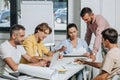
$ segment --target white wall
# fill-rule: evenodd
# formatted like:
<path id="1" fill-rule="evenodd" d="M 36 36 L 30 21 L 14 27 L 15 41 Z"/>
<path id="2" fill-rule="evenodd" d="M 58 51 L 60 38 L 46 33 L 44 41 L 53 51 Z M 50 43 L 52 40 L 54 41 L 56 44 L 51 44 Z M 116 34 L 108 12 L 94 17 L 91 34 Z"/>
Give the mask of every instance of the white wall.
<path id="1" fill-rule="evenodd" d="M 119 29 L 120 25 L 120 0 L 68 0 L 68 23 L 74 22 L 75 23 L 79 26 L 80 30 L 80 34 L 81 38 L 84 38 L 85 33 L 86 29 L 86 27 L 85 23 L 81 19 L 79 15 L 80 14 L 80 10 L 85 6 L 87 6 L 91 8 L 93 8 L 91 9 L 95 12 L 93 13 L 100 14 L 101 14 L 107 19 L 111 26 L 115 28 L 119 33 L 120 35 L 120 27 Z M 0 40 L 3 40 L 1 41 L 0 41 L 1 43 L 4 39 L 8 39 L 9 37 L 9 33 L 0 33 Z"/>
<path id="2" fill-rule="evenodd" d="M 81 4 L 80 0 L 68 0 L 68 23 L 74 23 L 78 26 L 79 30 L 80 30 L 80 15 L 79 17 L 80 13 L 80 6 L 81 6 L 80 2 Z M 80 31 L 79 32 L 80 35 Z"/>
<path id="3" fill-rule="evenodd" d="M 0 33 L 0 44 L 4 41 L 8 39 L 9 39 L 9 33 Z"/>
<path id="4" fill-rule="evenodd" d="M 100 14 L 104 16 L 108 21 L 111 26 L 111 27 L 115 28 L 118 32 L 120 35 L 120 27 L 119 29 L 120 25 L 120 0 L 81 0 L 81 9 L 86 6 L 90 7 L 93 11 L 95 14 Z M 86 29 L 86 25 L 82 19 L 81 21 L 81 38 L 84 38 Z M 91 39 L 93 40 L 94 38 Z M 119 42 L 120 44 L 120 39 Z M 92 42 L 94 41 L 92 41 L 90 41 Z"/>

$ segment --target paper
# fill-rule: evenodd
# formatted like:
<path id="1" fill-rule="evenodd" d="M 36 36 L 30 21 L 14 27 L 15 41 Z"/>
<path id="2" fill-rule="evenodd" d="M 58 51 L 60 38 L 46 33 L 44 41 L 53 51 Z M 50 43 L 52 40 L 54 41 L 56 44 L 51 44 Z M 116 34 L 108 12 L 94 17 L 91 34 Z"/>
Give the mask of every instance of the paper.
<path id="1" fill-rule="evenodd" d="M 9 73 L 4 73 L 6 74 L 2 74 L 0 77 L 4 78 L 8 80 L 17 80 L 17 78 L 13 76 L 9 75 Z"/>
<path id="2" fill-rule="evenodd" d="M 56 62 L 59 58 L 59 53 L 61 52 L 57 52 L 56 54 L 55 52 L 51 60 L 51 62 L 49 68 L 53 68 L 55 66 Z"/>
<path id="3" fill-rule="evenodd" d="M 80 57 L 80 60 L 91 62 L 92 62 L 92 59 L 87 57 Z"/>
<path id="4" fill-rule="evenodd" d="M 65 54 L 62 56 L 69 57 L 84 57 L 84 53 L 86 52 L 86 49 L 82 47 L 78 49 L 73 49 L 73 52 L 66 54 Z"/>
<path id="5" fill-rule="evenodd" d="M 53 70 L 47 67 L 40 67 L 27 65 L 23 64 L 20 64 L 18 67 L 18 71 L 22 73 L 36 77 L 48 79 L 50 79 L 53 74 L 54 74 L 55 70 Z"/>

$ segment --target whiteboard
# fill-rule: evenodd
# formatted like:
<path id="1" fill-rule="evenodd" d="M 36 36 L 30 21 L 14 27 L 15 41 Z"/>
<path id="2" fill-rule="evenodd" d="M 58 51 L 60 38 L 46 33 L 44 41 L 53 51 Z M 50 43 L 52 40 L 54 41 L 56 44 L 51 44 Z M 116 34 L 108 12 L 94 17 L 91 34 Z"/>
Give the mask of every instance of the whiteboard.
<path id="1" fill-rule="evenodd" d="M 21 23 L 24 27 L 25 25 L 26 31 L 26 36 L 30 35 L 28 34 L 33 34 L 34 32 L 35 27 L 39 24 L 44 22 L 47 23 L 48 23 L 48 24 L 52 29 L 52 33 L 45 38 L 44 41 L 43 41 L 46 46 L 49 46 L 54 45 L 55 42 L 54 37 L 54 26 L 53 22 L 54 24 L 53 13 L 53 5 L 52 1 L 22 1 L 21 6 Z"/>

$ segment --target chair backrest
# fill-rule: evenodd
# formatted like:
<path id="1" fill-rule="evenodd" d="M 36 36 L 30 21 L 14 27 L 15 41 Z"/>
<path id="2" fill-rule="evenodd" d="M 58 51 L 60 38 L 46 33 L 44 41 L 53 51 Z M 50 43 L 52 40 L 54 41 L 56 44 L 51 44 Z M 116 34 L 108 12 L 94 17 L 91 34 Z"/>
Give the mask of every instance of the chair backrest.
<path id="1" fill-rule="evenodd" d="M 1 57 L 0 55 L 0 75 L 3 74 L 5 63 Z"/>
<path id="2" fill-rule="evenodd" d="M 120 67 L 119 67 L 115 69 L 114 69 L 110 75 L 109 77 L 108 75 L 108 80 L 110 79 L 111 80 L 120 80 Z"/>
<path id="3" fill-rule="evenodd" d="M 120 74 L 117 74 L 113 76 L 111 80 L 120 80 Z"/>

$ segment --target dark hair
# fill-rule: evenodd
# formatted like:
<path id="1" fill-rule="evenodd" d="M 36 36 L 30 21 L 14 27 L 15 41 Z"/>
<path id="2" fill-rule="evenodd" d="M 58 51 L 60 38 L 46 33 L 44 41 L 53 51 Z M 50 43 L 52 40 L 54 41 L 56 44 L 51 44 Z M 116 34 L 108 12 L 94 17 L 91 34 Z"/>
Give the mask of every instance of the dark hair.
<path id="1" fill-rule="evenodd" d="M 24 26 L 18 24 L 14 24 L 11 28 L 10 26 L 10 36 L 12 36 L 12 35 L 15 31 L 24 30 L 25 30 Z"/>
<path id="2" fill-rule="evenodd" d="M 81 11 L 80 16 L 83 17 L 84 17 L 84 16 L 86 13 L 91 14 L 92 12 L 92 10 L 88 7 L 84 7 Z"/>
<path id="3" fill-rule="evenodd" d="M 43 31 L 44 33 L 44 31 L 49 29 L 49 34 L 51 34 L 52 30 L 47 23 L 42 23 L 38 25 L 37 26 L 35 29 L 34 34 L 38 32 L 39 31 Z"/>
<path id="4" fill-rule="evenodd" d="M 68 31 L 70 28 L 75 27 L 76 29 L 77 30 L 78 30 L 77 26 L 75 25 L 77 24 L 71 23 L 69 25 L 68 23 L 67 30 L 67 38 L 70 38 Z"/>
<path id="5" fill-rule="evenodd" d="M 110 43 L 114 43 L 112 44 L 117 43 L 118 38 L 118 34 L 116 30 L 112 28 L 108 28 L 103 31 L 101 32 L 103 33 L 101 33 L 104 39 L 106 40 L 106 39 L 110 41 Z"/>

